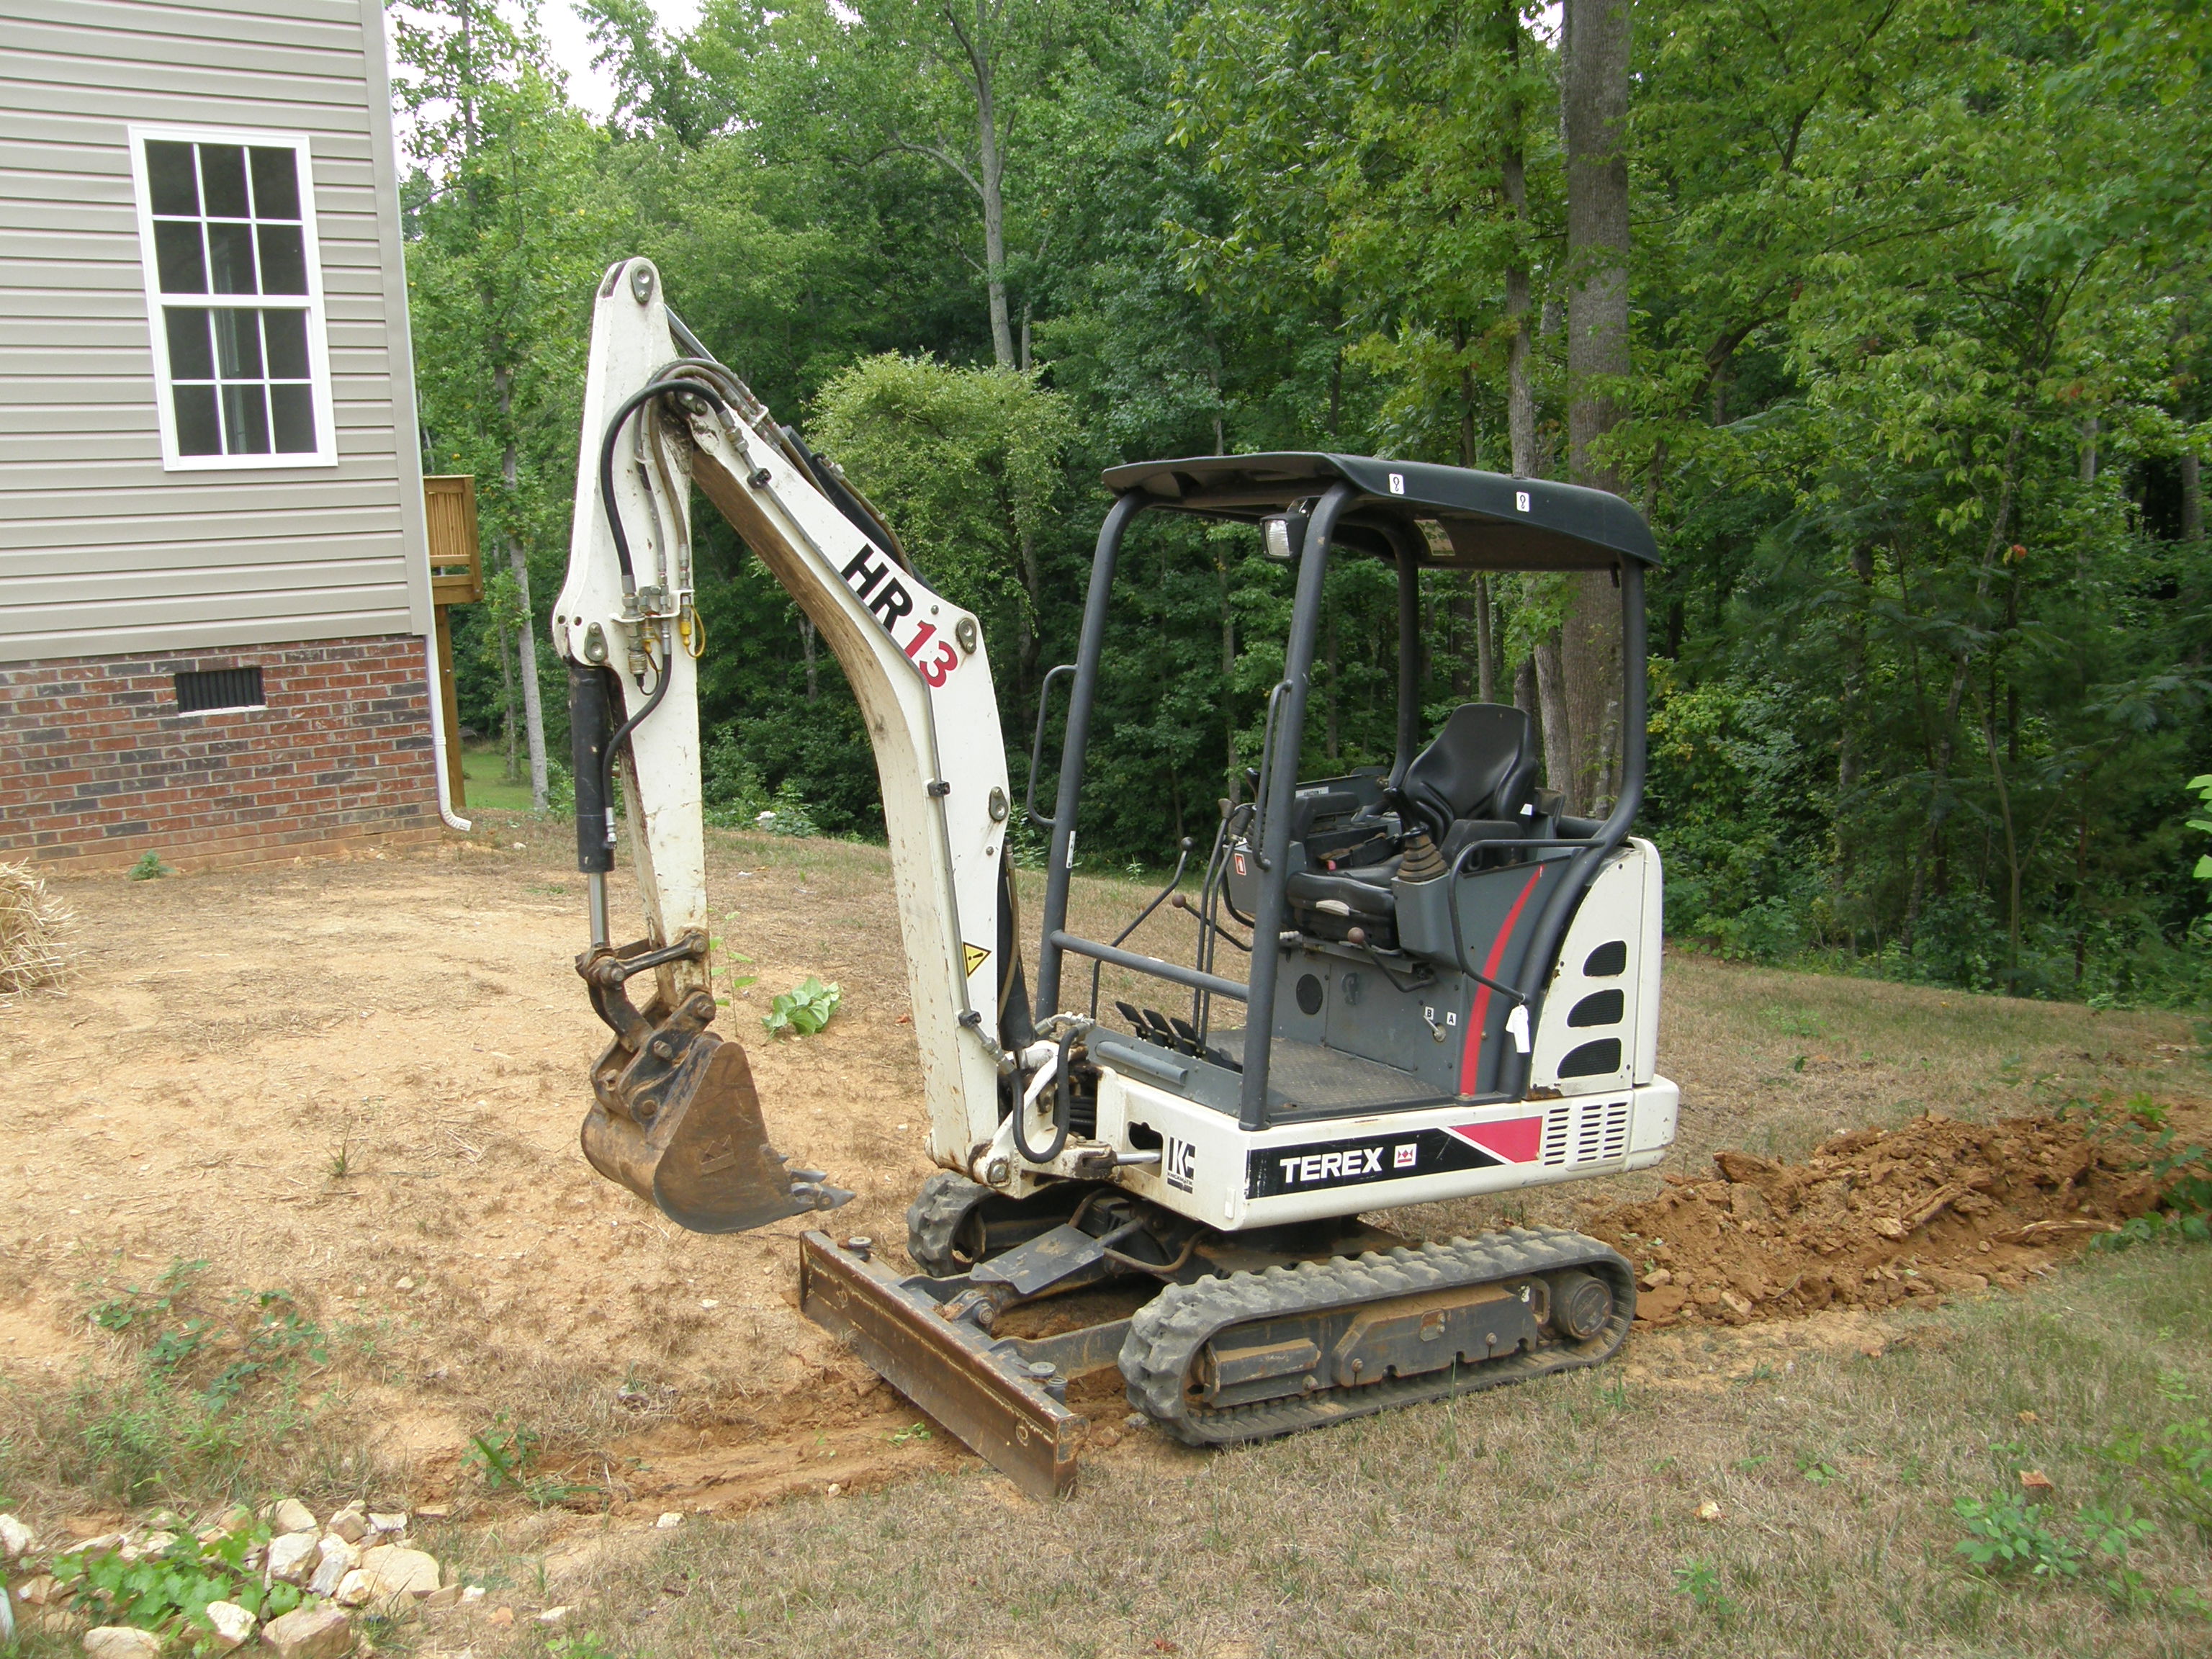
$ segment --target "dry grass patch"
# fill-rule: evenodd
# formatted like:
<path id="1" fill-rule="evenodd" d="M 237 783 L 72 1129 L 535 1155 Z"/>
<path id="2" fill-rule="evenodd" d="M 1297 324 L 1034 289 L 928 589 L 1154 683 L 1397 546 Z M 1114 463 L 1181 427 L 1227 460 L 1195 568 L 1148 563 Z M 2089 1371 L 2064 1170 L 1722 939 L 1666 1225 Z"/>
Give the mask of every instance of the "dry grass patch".
<path id="1" fill-rule="evenodd" d="M 73 917 L 70 908 L 50 894 L 42 878 L 27 862 L 0 863 L 0 999 L 59 983 L 70 960 L 64 933 Z"/>

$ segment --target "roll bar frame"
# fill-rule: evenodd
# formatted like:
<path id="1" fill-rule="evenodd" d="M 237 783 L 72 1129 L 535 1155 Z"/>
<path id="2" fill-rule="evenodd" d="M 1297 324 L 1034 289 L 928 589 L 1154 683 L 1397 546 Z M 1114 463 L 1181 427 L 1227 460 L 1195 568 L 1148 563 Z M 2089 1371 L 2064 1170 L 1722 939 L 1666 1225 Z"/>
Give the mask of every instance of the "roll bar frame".
<path id="1" fill-rule="evenodd" d="M 1059 1010 L 1064 957 L 1076 955 L 1247 1004 L 1247 1023 L 1262 1022 L 1262 1042 L 1246 1041 L 1238 1110 L 1239 1128 L 1253 1132 L 1268 1127 L 1267 1085 L 1280 947 L 1285 913 L 1289 833 L 1328 565 L 1336 526 L 1361 494 L 1351 482 L 1339 479 L 1325 489 L 1310 519 L 1300 556 L 1282 679 L 1271 694 L 1269 732 L 1263 748 L 1258 796 L 1260 884 L 1248 985 L 1069 933 L 1066 917 L 1085 769 L 1114 579 L 1127 526 L 1150 505 L 1170 505 L 1133 488 L 1115 496 L 1097 538 L 1079 635 L 1053 812 L 1036 994 L 1039 1020 Z M 1516 988 L 1534 1029 L 1567 928 L 1584 892 L 1627 836 L 1643 799 L 1648 762 L 1648 664 L 1644 567 L 1635 557 L 1619 556 L 1612 568 L 1622 609 L 1623 725 L 1622 782 L 1613 807 L 1598 830 L 1571 854 L 1565 876 L 1539 916 Z M 1419 532 L 1407 521 L 1389 532 L 1398 565 L 1399 684 L 1394 785 L 1413 757 L 1419 739 Z M 1505 1099 L 1523 1098 L 1534 1056 L 1510 1048 L 1498 1079 Z"/>

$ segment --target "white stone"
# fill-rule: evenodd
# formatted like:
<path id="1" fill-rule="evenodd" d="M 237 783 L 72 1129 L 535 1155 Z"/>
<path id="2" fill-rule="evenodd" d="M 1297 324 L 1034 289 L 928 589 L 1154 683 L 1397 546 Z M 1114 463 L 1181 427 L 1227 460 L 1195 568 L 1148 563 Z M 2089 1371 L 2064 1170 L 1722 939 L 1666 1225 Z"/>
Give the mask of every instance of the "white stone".
<path id="1" fill-rule="evenodd" d="M 307 1587 L 310 1595 L 319 1596 L 334 1595 L 348 1574 L 361 1565 L 361 1550 L 335 1534 L 326 1534 L 318 1544 L 318 1564 Z"/>
<path id="2" fill-rule="evenodd" d="M 334 1607 L 323 1606 L 297 1608 L 263 1626 L 263 1642 L 275 1651 L 280 1659 L 337 1659 L 352 1650 L 355 1634 L 346 1615 Z"/>
<path id="3" fill-rule="evenodd" d="M 268 1578 L 295 1584 L 304 1583 L 312 1573 L 318 1553 L 319 1540 L 312 1532 L 286 1534 L 272 1540 L 268 1546 L 265 1571 Z"/>
<path id="4" fill-rule="evenodd" d="M 333 1516 L 328 1524 L 328 1530 L 337 1534 L 349 1542 L 358 1543 L 368 1534 L 368 1528 L 362 1511 L 357 1508 L 350 1506 Z"/>
<path id="5" fill-rule="evenodd" d="M 36 1534 L 33 1528 L 13 1515 L 0 1515 L 0 1552 L 9 1559 L 20 1559 L 28 1552 L 35 1542 Z"/>
<path id="6" fill-rule="evenodd" d="M 366 1516 L 371 1530 L 380 1534 L 404 1534 L 407 1528 L 408 1517 L 405 1512 L 371 1512 Z"/>
<path id="7" fill-rule="evenodd" d="M 684 1517 L 681 1512 L 672 1511 L 659 1514 L 655 1525 L 661 1529 L 672 1529 L 681 1526 Z"/>
<path id="8" fill-rule="evenodd" d="M 544 1626 L 555 1626 L 563 1621 L 573 1610 L 570 1606 L 563 1605 L 548 1608 L 536 1615 L 536 1621 Z"/>
<path id="9" fill-rule="evenodd" d="M 369 1549 L 362 1555 L 359 1571 L 367 1586 L 367 1599 L 379 1604 L 426 1597 L 441 1587 L 439 1563 L 427 1553 L 400 1546 L 386 1546 Z"/>
<path id="10" fill-rule="evenodd" d="M 239 1647 L 252 1638 L 258 1622 L 254 1614 L 236 1603 L 217 1601 L 208 1604 L 204 1610 L 206 1617 L 214 1627 L 220 1648 L 225 1651 Z"/>
<path id="11" fill-rule="evenodd" d="M 365 1606 L 369 1597 L 368 1576 L 356 1568 L 346 1573 L 331 1598 L 339 1606 L 349 1608 Z"/>
<path id="12" fill-rule="evenodd" d="M 151 1632 L 128 1626 L 100 1626 L 88 1631 L 82 1640 L 84 1650 L 90 1659 L 151 1659 L 161 1651 L 161 1640 Z"/>
<path id="13" fill-rule="evenodd" d="M 271 1517 L 274 1530 L 279 1534 L 317 1531 L 319 1524 L 312 1510 L 296 1499 L 287 1498 L 275 1505 Z"/>
<path id="14" fill-rule="evenodd" d="M 478 1585 L 470 1585 L 464 1588 L 460 1600 L 463 1604 L 474 1604 L 484 1600 L 487 1593 L 484 1587 Z"/>
<path id="15" fill-rule="evenodd" d="M 426 1610 L 441 1610 L 459 1605 L 462 1599 L 463 1587 L 457 1583 L 443 1587 L 425 1598 L 422 1604 Z"/>

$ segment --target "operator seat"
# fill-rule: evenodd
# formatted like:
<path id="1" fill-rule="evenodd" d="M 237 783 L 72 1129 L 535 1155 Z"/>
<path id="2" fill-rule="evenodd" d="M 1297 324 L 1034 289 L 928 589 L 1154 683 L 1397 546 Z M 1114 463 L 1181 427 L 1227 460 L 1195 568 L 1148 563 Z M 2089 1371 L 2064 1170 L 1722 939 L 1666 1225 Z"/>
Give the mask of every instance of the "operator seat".
<path id="1" fill-rule="evenodd" d="M 1531 723 L 1526 712 L 1512 705 L 1468 703 L 1455 708 L 1435 738 L 1407 767 L 1397 789 L 1402 807 L 1410 807 L 1404 827 L 1425 829 L 1448 859 L 1474 840 L 1519 837 L 1522 833 L 1539 763 Z"/>
<path id="2" fill-rule="evenodd" d="M 1455 708 L 1430 744 L 1408 764 L 1394 793 L 1404 829 L 1426 830 L 1449 863 L 1475 841 L 1522 838 L 1528 831 L 1531 799 L 1539 762 L 1530 720 L 1523 711 L 1510 705 L 1469 703 Z M 1318 937 L 1342 939 L 1357 925 L 1378 948 L 1395 948 L 1395 901 L 1389 884 L 1400 862 L 1395 858 L 1350 870 L 1297 872 L 1289 878 L 1286 894 L 1293 927 Z"/>

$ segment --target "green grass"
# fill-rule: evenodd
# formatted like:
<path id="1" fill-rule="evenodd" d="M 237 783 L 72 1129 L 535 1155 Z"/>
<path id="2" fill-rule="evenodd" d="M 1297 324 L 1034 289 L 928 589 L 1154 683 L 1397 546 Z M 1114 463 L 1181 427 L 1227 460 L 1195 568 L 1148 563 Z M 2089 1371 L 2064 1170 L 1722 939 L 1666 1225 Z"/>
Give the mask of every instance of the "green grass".
<path id="1" fill-rule="evenodd" d="M 528 811 L 532 805 L 526 760 L 523 768 L 523 781 L 516 784 L 507 781 L 504 751 L 497 747 L 464 746 L 462 764 L 468 808 Z"/>
<path id="2" fill-rule="evenodd" d="M 2031 1294 L 1978 1299 L 1891 1321 L 1882 1356 L 1802 1348 L 1763 1378 L 1657 1385 L 1613 1370 L 1565 1376 L 1208 1456 L 1150 1441 L 1091 1459 L 1073 1503 L 1032 1504 L 989 1473 L 936 1478 L 872 1495 L 799 1502 L 733 1523 L 692 1525 L 561 1590 L 611 1652 L 700 1656 L 757 1649 L 820 1656 L 900 1654 L 1084 1659 L 1170 1651 L 1217 1659 L 1498 1654 L 1603 1659 L 1784 1653 L 1814 1659 L 1905 1652 L 1971 1656 L 2176 1656 L 2212 1651 L 2212 1620 L 2189 1603 L 2212 1590 L 2207 1540 L 2105 1449 L 2124 1433 L 2202 1414 L 2212 1392 L 2212 1249 L 2185 1245 L 2092 1257 Z M 2092 1570 L 2056 1579 L 1980 1571 L 1957 1548 L 1967 1534 L 1954 1504 L 2018 1498 L 2022 1469 L 2050 1476 L 2044 1522 L 2082 1546 Z M 2127 1505 L 2155 1524 L 2126 1552 L 2139 1588 L 2120 1595 L 2090 1546 L 2098 1512 Z"/>

